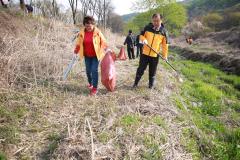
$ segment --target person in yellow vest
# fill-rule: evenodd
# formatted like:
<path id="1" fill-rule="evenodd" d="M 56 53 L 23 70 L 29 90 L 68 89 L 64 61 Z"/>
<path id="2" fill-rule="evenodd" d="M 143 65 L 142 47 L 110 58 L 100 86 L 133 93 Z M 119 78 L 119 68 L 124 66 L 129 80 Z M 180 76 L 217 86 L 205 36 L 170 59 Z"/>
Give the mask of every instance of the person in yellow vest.
<path id="1" fill-rule="evenodd" d="M 134 88 L 136 88 L 144 72 L 148 65 L 149 67 L 149 87 L 151 90 L 154 86 L 154 83 L 158 64 L 159 62 L 159 55 L 157 54 L 146 45 L 148 45 L 152 47 L 155 51 L 159 52 L 161 51 L 162 56 L 167 62 L 168 48 L 168 33 L 163 24 L 162 23 L 162 17 L 159 13 L 155 13 L 152 17 L 152 23 L 150 23 L 146 26 L 145 26 L 144 30 L 141 34 L 140 38 L 140 42 L 143 44 L 143 48 L 142 53 L 140 56 L 140 60 L 138 69 L 137 70 L 135 81 L 133 87 Z"/>
<path id="2" fill-rule="evenodd" d="M 75 54 L 79 54 L 81 59 L 84 57 L 85 61 L 86 71 L 88 80 L 88 84 L 87 86 L 89 89 L 92 96 L 96 95 L 98 91 L 97 89 L 98 85 L 98 70 L 99 62 L 101 61 L 105 54 L 104 55 L 104 51 L 106 48 L 106 41 L 103 35 L 99 29 L 95 26 L 95 22 L 94 18 L 90 16 L 86 16 L 83 21 L 84 29 L 82 29 L 79 33 L 79 34 L 76 46 L 74 52 Z"/>

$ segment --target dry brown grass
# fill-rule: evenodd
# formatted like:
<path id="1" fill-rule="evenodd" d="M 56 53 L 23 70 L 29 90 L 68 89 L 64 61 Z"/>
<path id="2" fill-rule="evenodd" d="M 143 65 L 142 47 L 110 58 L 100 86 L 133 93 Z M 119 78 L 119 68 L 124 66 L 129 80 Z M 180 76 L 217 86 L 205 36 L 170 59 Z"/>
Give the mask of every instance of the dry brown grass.
<path id="1" fill-rule="evenodd" d="M 174 121 L 179 114 L 177 110 L 170 100 L 169 100 L 173 92 L 177 92 L 177 82 L 172 80 L 172 74 L 160 66 L 158 81 L 158 90 L 148 90 L 145 86 L 135 90 L 130 89 L 134 78 L 138 62 L 138 60 L 121 62 L 116 62 L 117 74 L 117 90 L 113 93 L 109 93 L 100 85 L 100 94 L 96 97 L 88 97 L 88 91 L 85 86 L 86 82 L 83 63 L 78 64 L 74 67 L 73 71 L 65 82 L 61 81 L 62 73 L 71 58 L 74 45 L 70 40 L 73 36 L 72 31 L 74 27 L 65 25 L 56 21 L 34 21 L 34 25 L 16 36 L 4 34 L 1 41 L 5 44 L 4 51 L 0 56 L 4 72 L 2 72 L 2 84 L 0 88 L 1 95 L 6 100 L 0 101 L 2 105 L 7 107 L 18 106 L 24 106 L 27 110 L 22 119 L 16 124 L 19 128 L 17 143 L 9 144 L 4 138 L 0 144 L 0 149 L 6 152 L 7 156 L 11 159 L 60 159 L 64 160 L 77 159 L 93 159 L 97 160 L 118 159 L 158 159 L 175 159 L 184 160 L 191 159 L 191 154 L 188 154 L 181 145 L 180 141 L 182 124 Z M 107 31 L 104 33 L 107 38 L 110 47 L 117 51 L 117 46 L 122 44 L 124 38 Z M 140 85 L 143 86 L 147 83 L 147 73 L 143 78 Z"/>
<path id="2" fill-rule="evenodd" d="M 70 53 L 73 47 L 72 43 L 69 43 L 71 35 L 71 31 L 72 27 L 66 27 L 62 24 L 55 21 L 51 21 L 47 26 L 43 23 L 40 22 L 34 25 L 34 29 L 33 27 L 30 33 L 24 30 L 18 36 L 5 34 L 2 38 L 3 43 L 5 44 L 4 51 L 1 55 L 2 69 L 5 72 L 2 72 L 3 76 L 2 77 L 6 84 L 7 85 L 30 85 L 34 84 L 37 85 L 39 81 L 50 80 L 59 80 L 62 75 L 64 64 L 66 64 L 71 54 Z M 19 26 L 19 30 L 24 29 Z"/>
<path id="3" fill-rule="evenodd" d="M 6 19 L 2 18 L 8 25 L 4 27 L 4 32 L 2 32 L 0 37 L 1 51 L 0 57 L 1 77 L 1 84 L 5 86 L 8 85 L 23 85 L 23 86 L 35 84 L 36 85 L 41 82 L 50 80 L 59 81 L 61 80 L 63 71 L 71 58 L 74 47 L 75 42 L 72 43 L 71 40 L 74 36 L 73 32 L 74 26 L 67 26 L 60 22 L 52 20 L 44 20 L 37 18 L 31 21 L 26 17 L 21 19 L 28 22 L 18 24 L 12 20 L 12 22 L 8 22 L 10 18 L 14 18 L 18 21 L 18 19 L 14 17 L 4 13 Z M 118 50 L 115 48 L 116 44 L 122 43 L 122 37 L 118 36 L 117 34 L 113 34 L 107 29 L 104 34 L 108 40 L 108 44 L 111 49 Z M 13 33 L 9 34 L 10 33 L 9 28 L 12 28 Z"/>

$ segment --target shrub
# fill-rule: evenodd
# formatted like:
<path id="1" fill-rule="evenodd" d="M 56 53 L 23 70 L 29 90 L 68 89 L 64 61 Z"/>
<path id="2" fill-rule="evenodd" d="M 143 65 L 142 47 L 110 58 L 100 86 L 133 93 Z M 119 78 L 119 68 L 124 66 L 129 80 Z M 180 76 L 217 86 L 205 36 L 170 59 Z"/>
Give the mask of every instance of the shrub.
<path id="1" fill-rule="evenodd" d="M 194 21 L 188 24 L 182 31 L 183 34 L 187 36 L 191 36 L 195 39 L 200 37 L 201 36 L 205 35 L 207 33 L 212 31 L 213 30 L 209 28 L 204 26 L 202 23 L 202 22 L 194 20 Z"/>
<path id="2" fill-rule="evenodd" d="M 217 30 L 223 21 L 223 18 L 220 14 L 216 13 L 211 13 L 207 14 L 207 15 L 203 17 L 203 24 L 210 28 L 214 30 Z"/>
<path id="3" fill-rule="evenodd" d="M 151 17 L 153 13 L 159 13 L 163 15 L 163 22 L 171 35 L 178 35 L 182 29 L 185 25 L 187 21 L 187 17 L 186 8 L 180 4 L 176 3 L 170 3 L 166 5 L 158 7 L 155 9 L 151 9 L 145 12 L 139 14 L 130 21 L 129 21 L 125 27 L 125 32 L 129 29 L 131 29 L 136 33 L 140 32 L 144 27 L 146 25 L 151 21 Z"/>
<path id="4" fill-rule="evenodd" d="M 224 19 L 223 26 L 225 28 L 230 28 L 235 26 L 239 26 L 240 24 L 240 12 L 231 12 L 227 13 Z"/>

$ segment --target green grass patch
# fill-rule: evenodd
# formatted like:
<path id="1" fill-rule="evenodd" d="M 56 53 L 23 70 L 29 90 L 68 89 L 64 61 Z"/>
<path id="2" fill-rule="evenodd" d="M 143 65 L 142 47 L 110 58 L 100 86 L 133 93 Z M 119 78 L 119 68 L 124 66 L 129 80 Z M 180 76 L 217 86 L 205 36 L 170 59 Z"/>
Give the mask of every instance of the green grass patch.
<path id="1" fill-rule="evenodd" d="M 0 134 L 0 139 L 5 139 L 4 143 L 17 143 L 19 139 L 19 138 L 18 134 L 20 129 L 19 124 L 21 120 L 21 119 L 25 114 L 27 110 L 26 109 L 24 106 L 11 106 L 13 107 L 7 106 L 1 106 L 0 104 L 0 115 L 1 119 Z"/>
<path id="2" fill-rule="evenodd" d="M 162 117 L 157 115 L 158 116 L 154 116 L 152 119 L 153 123 L 161 127 L 166 128 L 166 124 L 163 118 Z"/>
<path id="3" fill-rule="evenodd" d="M 221 76 L 220 79 L 226 83 L 229 84 L 233 85 L 236 89 L 240 90 L 240 80 L 239 76 L 234 75 L 228 76 L 230 75 L 223 75 L 225 76 Z"/>
<path id="4" fill-rule="evenodd" d="M 47 139 L 50 141 L 60 141 L 62 138 L 60 134 L 56 133 L 52 133 L 48 135 Z"/>
<path id="5" fill-rule="evenodd" d="M 200 108 L 203 113 L 215 116 L 220 114 L 223 106 L 222 105 L 221 99 L 223 98 L 223 95 L 221 91 L 212 85 L 198 80 L 194 82 L 193 83 L 189 82 L 191 84 L 185 84 L 183 89 L 187 91 L 190 96 L 192 96 L 197 99 L 197 101 L 202 103 L 202 105 L 196 107 L 200 107 Z"/>
<path id="6" fill-rule="evenodd" d="M 111 136 L 109 132 L 102 132 L 96 136 L 98 137 L 98 138 L 100 142 L 104 143 L 105 145 L 111 138 Z"/>
<path id="7" fill-rule="evenodd" d="M 198 128 L 202 130 L 206 133 L 209 134 L 210 137 L 212 133 L 213 135 L 218 134 L 219 134 L 219 135 L 225 132 L 226 129 L 225 128 L 223 123 L 217 119 L 215 118 L 204 115 L 198 114 L 194 114 L 193 121 L 198 127 Z"/>
<path id="8" fill-rule="evenodd" d="M 6 155 L 2 152 L 0 150 L 0 160 L 7 160 L 7 159 Z"/>
<path id="9" fill-rule="evenodd" d="M 162 152 L 159 147 L 160 146 L 159 142 L 161 142 L 152 135 L 147 134 L 147 135 L 144 136 L 143 143 L 146 149 L 142 154 L 142 156 L 141 154 L 142 159 L 147 160 L 159 160 L 163 159 Z"/>
<path id="10" fill-rule="evenodd" d="M 240 115 L 240 92 L 239 88 L 240 84 L 240 77 L 235 75 L 230 75 L 215 68 L 211 65 L 200 62 L 195 62 L 188 60 L 182 59 L 174 52 L 175 61 L 172 62 L 174 66 L 177 66 L 185 78 L 185 80 L 181 87 L 180 93 L 182 102 L 178 96 L 173 98 L 178 108 L 182 111 L 184 115 L 181 119 L 181 121 L 188 121 L 189 123 L 197 128 L 198 132 L 188 129 L 183 132 L 183 144 L 187 150 L 192 154 L 194 159 L 201 159 L 206 158 L 223 160 L 234 160 L 240 159 L 240 141 L 239 133 L 238 118 Z M 229 121 L 237 123 L 229 125 Z"/>
<path id="11" fill-rule="evenodd" d="M 121 117 L 120 118 L 117 123 L 118 125 L 119 126 L 123 128 L 125 132 L 125 134 L 133 136 L 134 134 L 135 136 L 135 132 L 138 127 L 143 123 L 145 123 L 145 122 L 140 115 L 136 114 L 129 114 L 131 113 L 124 115 Z"/>
<path id="12" fill-rule="evenodd" d="M 46 149 L 42 154 L 41 157 L 42 159 L 46 159 L 47 160 L 53 158 L 51 157 L 54 152 L 57 148 L 62 138 L 62 135 L 58 133 L 52 132 L 54 133 L 50 133 L 47 138 L 49 140 L 49 144 Z"/>
<path id="13" fill-rule="evenodd" d="M 125 115 L 121 118 L 120 123 L 124 126 L 128 127 L 131 126 L 138 125 L 140 122 L 141 121 L 140 116 L 136 115 L 127 114 L 129 115 Z"/>
<path id="14" fill-rule="evenodd" d="M 191 153 L 192 155 L 193 160 L 201 160 L 201 158 L 202 158 L 200 153 L 199 151 L 199 147 L 196 141 L 192 131 L 190 128 L 187 128 L 183 130 L 183 137 L 181 139 L 181 144 L 185 147 L 187 151 Z"/>
<path id="15" fill-rule="evenodd" d="M 18 126 L 12 125 L 4 125 L 0 126 L 0 139 L 4 139 L 5 140 L 4 143 L 10 143 L 14 144 L 18 142 L 19 138 L 18 134 L 19 132 L 19 128 L 16 127 Z"/>

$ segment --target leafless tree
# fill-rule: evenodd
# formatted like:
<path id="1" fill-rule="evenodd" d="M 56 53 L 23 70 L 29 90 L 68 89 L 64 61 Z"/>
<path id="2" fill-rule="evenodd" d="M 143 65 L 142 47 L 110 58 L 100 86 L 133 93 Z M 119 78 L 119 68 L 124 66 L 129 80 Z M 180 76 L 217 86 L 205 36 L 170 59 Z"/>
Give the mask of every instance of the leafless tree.
<path id="1" fill-rule="evenodd" d="M 59 6 L 56 2 L 56 0 L 39 0 L 35 2 L 32 2 L 34 7 L 35 7 L 35 13 L 36 11 L 38 15 L 39 14 L 45 17 L 53 17 L 57 18 L 59 14 Z"/>
<path id="2" fill-rule="evenodd" d="M 5 4 L 3 0 L 0 0 L 1 4 L 4 8 L 7 8 L 7 4 Z"/>
<path id="3" fill-rule="evenodd" d="M 52 0 L 52 13 L 55 18 L 59 13 L 59 10 L 56 0 Z"/>
<path id="4" fill-rule="evenodd" d="M 97 17 L 98 23 L 98 25 L 102 25 L 105 29 L 107 25 L 107 20 L 109 12 L 111 12 L 113 9 L 111 2 L 111 0 L 79 0 L 80 4 L 79 3 L 81 9 L 82 17 L 86 17 L 84 16 L 89 15 L 96 17 Z"/>
<path id="5" fill-rule="evenodd" d="M 111 29 L 112 32 L 117 33 L 123 33 L 124 26 L 124 22 L 122 18 L 122 17 L 117 14 L 113 13 L 115 12 L 111 12 L 108 14 L 107 23 L 107 27 Z"/>
<path id="6" fill-rule="evenodd" d="M 95 12 L 96 15 L 98 19 L 98 24 L 104 27 L 105 28 L 106 28 L 107 16 L 110 11 L 114 9 L 113 8 L 110 0 L 97 0 L 97 6 Z"/>
<path id="7" fill-rule="evenodd" d="M 71 8 L 72 13 L 73 23 L 76 24 L 76 17 L 78 2 L 78 0 L 68 0 Z"/>
<path id="8" fill-rule="evenodd" d="M 79 0 L 80 2 L 81 7 L 81 11 L 84 18 L 86 15 L 88 15 L 88 13 L 90 9 L 92 1 L 93 0 Z"/>
<path id="9" fill-rule="evenodd" d="M 45 17 L 52 17 L 56 18 L 60 20 L 60 19 L 68 23 L 71 21 L 69 18 L 70 18 L 70 14 L 69 14 L 71 11 L 71 18 L 73 22 L 75 24 L 82 21 L 85 16 L 89 15 L 95 17 L 96 17 L 98 25 L 104 27 L 104 28 L 111 27 L 114 32 L 121 32 L 122 24 L 121 17 L 117 16 L 119 15 L 114 14 L 114 9 L 111 0 L 68 0 L 70 6 L 70 10 L 69 10 L 64 13 L 60 13 L 59 9 L 60 7 L 58 3 L 57 5 L 57 0 L 31 0 L 31 2 L 34 6 L 34 10 L 36 14 L 39 14 L 44 16 Z M 23 3 L 24 5 L 24 0 L 20 0 L 22 5 Z"/>
<path id="10" fill-rule="evenodd" d="M 25 10 L 25 1 L 24 0 L 20 0 L 20 7 L 24 12 Z"/>

